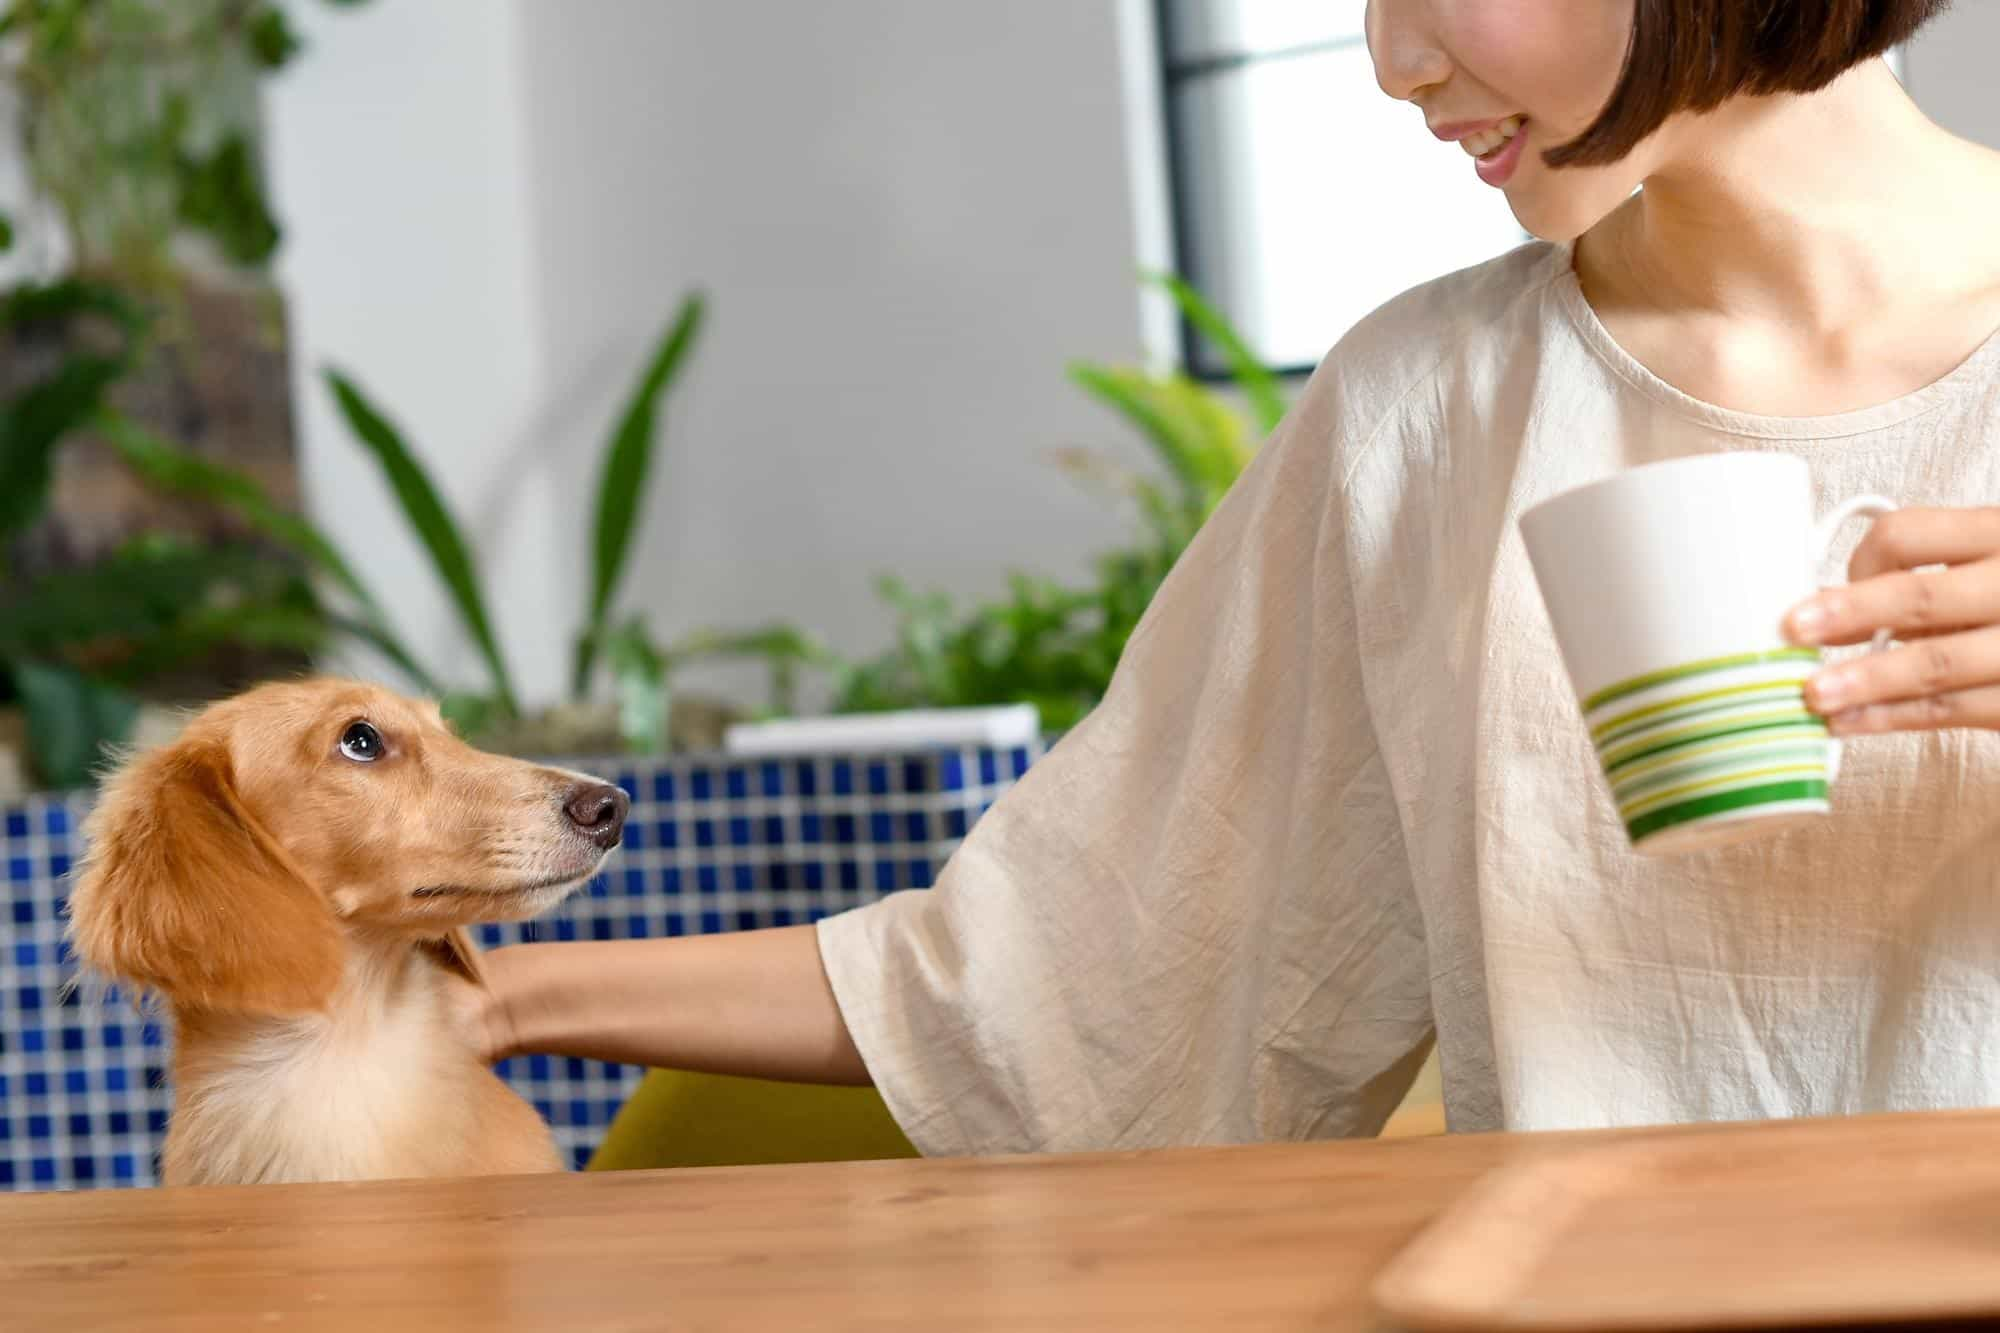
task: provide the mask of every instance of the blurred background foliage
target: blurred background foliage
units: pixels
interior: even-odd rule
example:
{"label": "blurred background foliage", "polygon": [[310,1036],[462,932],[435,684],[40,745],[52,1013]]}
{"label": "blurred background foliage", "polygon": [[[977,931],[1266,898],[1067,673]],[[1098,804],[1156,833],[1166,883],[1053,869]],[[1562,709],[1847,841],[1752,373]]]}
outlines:
{"label": "blurred background foliage", "polygon": [[768,670],[767,716],[794,711],[808,676],[839,712],[1034,702],[1051,730],[1070,727],[1101,699],[1126,641],[1169,570],[1286,409],[1277,380],[1199,295],[1172,277],[1148,276],[1231,367],[1228,386],[1140,367],[1073,364],[1070,379],[1148,446],[1151,468],[1127,469],[1097,450],[1067,449],[1055,461],[1131,512],[1131,534],[1077,580],[1016,571],[1001,598],[964,607],[902,575],[879,579],[895,631],[881,652],[854,661],[830,653],[808,625],[702,629],[668,641],[618,607],[671,391],[698,346],[706,303],[690,292],[662,326],[599,456],[582,619],[575,628],[570,698],[554,707],[524,710],[504,655],[474,549],[389,408],[337,367],[322,375],[355,444],[377,464],[484,668],[478,681],[446,680],[414,653],[336,543],[303,516],[290,440],[290,382],[281,303],[267,271],[283,235],[263,188],[256,118],[258,81],[303,54],[279,7],[243,0],[14,0],[0,9],[1,75],[15,99],[17,146],[37,199],[33,215],[0,218],[0,248],[12,247],[20,277],[0,297],[0,743],[25,749],[36,781],[56,787],[85,782],[109,746],[131,739],[149,704],[196,703],[271,675],[301,671],[340,644],[366,644],[480,744],[519,752],[652,751],[714,744],[741,709],[677,692],[676,677],[694,663],[749,659]]}
{"label": "blurred background foliage", "polygon": [[[39,780],[64,786],[83,780],[106,744],[129,736],[142,700],[194,697],[304,664],[326,644],[331,617],[301,561],[288,558],[253,526],[225,519],[211,504],[169,498],[152,485],[174,447],[243,462],[235,481],[271,498],[272,514],[296,512],[280,305],[264,274],[281,237],[258,171],[257,81],[299,55],[300,45],[277,6],[240,0],[13,0],[0,10],[0,74],[11,97],[14,149],[32,188],[33,207],[0,223],[18,277],[0,299],[0,706],[12,702],[0,740],[26,744]],[[142,448],[154,471],[129,457]]]}

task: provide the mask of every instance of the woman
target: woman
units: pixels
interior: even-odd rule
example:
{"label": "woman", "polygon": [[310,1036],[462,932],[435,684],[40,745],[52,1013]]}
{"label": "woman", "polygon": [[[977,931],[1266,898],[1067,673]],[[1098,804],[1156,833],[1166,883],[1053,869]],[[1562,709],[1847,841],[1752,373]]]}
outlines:
{"label": "woman", "polygon": [[[1381,85],[1462,148],[1542,243],[1406,293],[1349,333],[1175,572],[1134,638],[1105,704],[983,819],[932,892],[901,895],[811,927],[726,937],[501,949],[492,958],[491,1046],[802,1079],[876,1082],[909,1137],[928,1153],[1041,1150],[1373,1133],[1436,1041],[1452,1127],[1532,1129],[1999,1103],[2000,791],[2000,575],[2000,514],[1970,507],[2000,493],[2000,244],[2000,157],[1950,137],[1919,114],[1879,57],[1942,8],[1938,0],[1372,0],[1368,36]],[[1790,629],[1801,642],[1855,643],[1880,625],[1906,632],[1910,646],[1821,675],[1811,699],[1845,733],[1889,733],[1850,748],[1838,817],[1784,837],[1668,862],[1634,856],[1605,797],[1515,530],[1521,509],[1566,487],[1649,460],[1722,450],[1784,451],[1809,458],[1823,497],[1882,491],[1913,507],[1877,525],[1852,559],[1853,586],[1800,607]]]}

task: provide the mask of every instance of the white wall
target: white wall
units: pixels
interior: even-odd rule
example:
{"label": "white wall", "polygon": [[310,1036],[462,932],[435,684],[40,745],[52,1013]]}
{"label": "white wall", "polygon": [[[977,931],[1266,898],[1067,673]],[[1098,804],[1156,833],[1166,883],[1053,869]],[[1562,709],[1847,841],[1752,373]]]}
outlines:
{"label": "white wall", "polygon": [[[511,0],[390,0],[348,12],[313,3],[293,9],[310,51],[273,85],[268,103],[266,156],[277,208],[287,230],[278,272],[288,297],[301,466],[310,509],[389,607],[413,649],[437,670],[471,684],[482,678],[440,587],[373,463],[349,437],[320,375],[335,364],[361,383],[422,454],[448,505],[461,515],[481,514],[478,549],[516,671],[537,684],[549,678],[559,653],[529,613],[575,585],[573,542],[555,540],[547,491],[562,461],[537,445],[548,393],[530,229],[526,113],[520,99],[520,5]],[[505,505],[487,498],[504,487]]]}
{"label": "white wall", "polygon": [[277,202],[290,230],[283,264],[301,373],[301,439],[312,508],[345,542],[420,645],[432,651],[455,634],[385,495],[334,419],[311,369],[329,359],[351,367],[407,428],[473,532],[525,692],[544,699],[559,690],[584,591],[586,527],[598,452],[643,354],[685,288],[706,289],[712,316],[688,375],[670,400],[655,483],[625,600],[667,630],[783,619],[810,626],[851,652],[878,645],[888,624],[871,585],[883,570],[964,595],[997,593],[1011,565],[1067,575],[1121,535],[1122,517],[1048,464],[1049,451],[1081,442],[1132,450],[1120,428],[1064,380],[1067,360],[1137,356],[1141,329],[1117,10],[1110,0],[1013,0],[1003,8],[960,0],[591,0],[382,0],[349,13],[298,7],[312,46],[269,97]]}
{"label": "white wall", "polygon": [[1994,52],[2000,51],[2000,5],[1993,0],[1960,0],[1918,35],[1904,53],[1903,79],[1913,96],[1931,117],[1959,135],[2000,148],[2000,98],[1995,98],[1992,72]]}

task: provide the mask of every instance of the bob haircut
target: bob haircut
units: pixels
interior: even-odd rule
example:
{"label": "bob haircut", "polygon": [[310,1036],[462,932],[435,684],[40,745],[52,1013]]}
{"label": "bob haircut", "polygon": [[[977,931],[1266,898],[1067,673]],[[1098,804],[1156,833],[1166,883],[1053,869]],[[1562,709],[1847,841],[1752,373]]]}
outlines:
{"label": "bob haircut", "polygon": [[1543,154],[1550,167],[1601,165],[1618,161],[1678,111],[1710,111],[1733,96],[1812,92],[1824,87],[1848,69],[1901,43],[1949,6],[1950,0],[1634,0],[1634,21],[1620,81],[1595,122],[1578,137]]}

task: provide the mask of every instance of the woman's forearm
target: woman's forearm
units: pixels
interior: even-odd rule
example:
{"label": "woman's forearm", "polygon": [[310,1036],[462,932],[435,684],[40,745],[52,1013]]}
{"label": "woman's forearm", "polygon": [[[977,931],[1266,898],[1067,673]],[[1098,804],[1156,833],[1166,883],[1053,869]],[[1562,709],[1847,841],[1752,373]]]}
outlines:
{"label": "woman's forearm", "polygon": [[735,933],[637,940],[519,945],[495,950],[482,958],[492,1008],[487,1017],[495,1054],[547,1053],[650,1066],[808,1082],[866,1084],[870,1077],[844,1023],[821,961],[814,927],[798,926]]}

